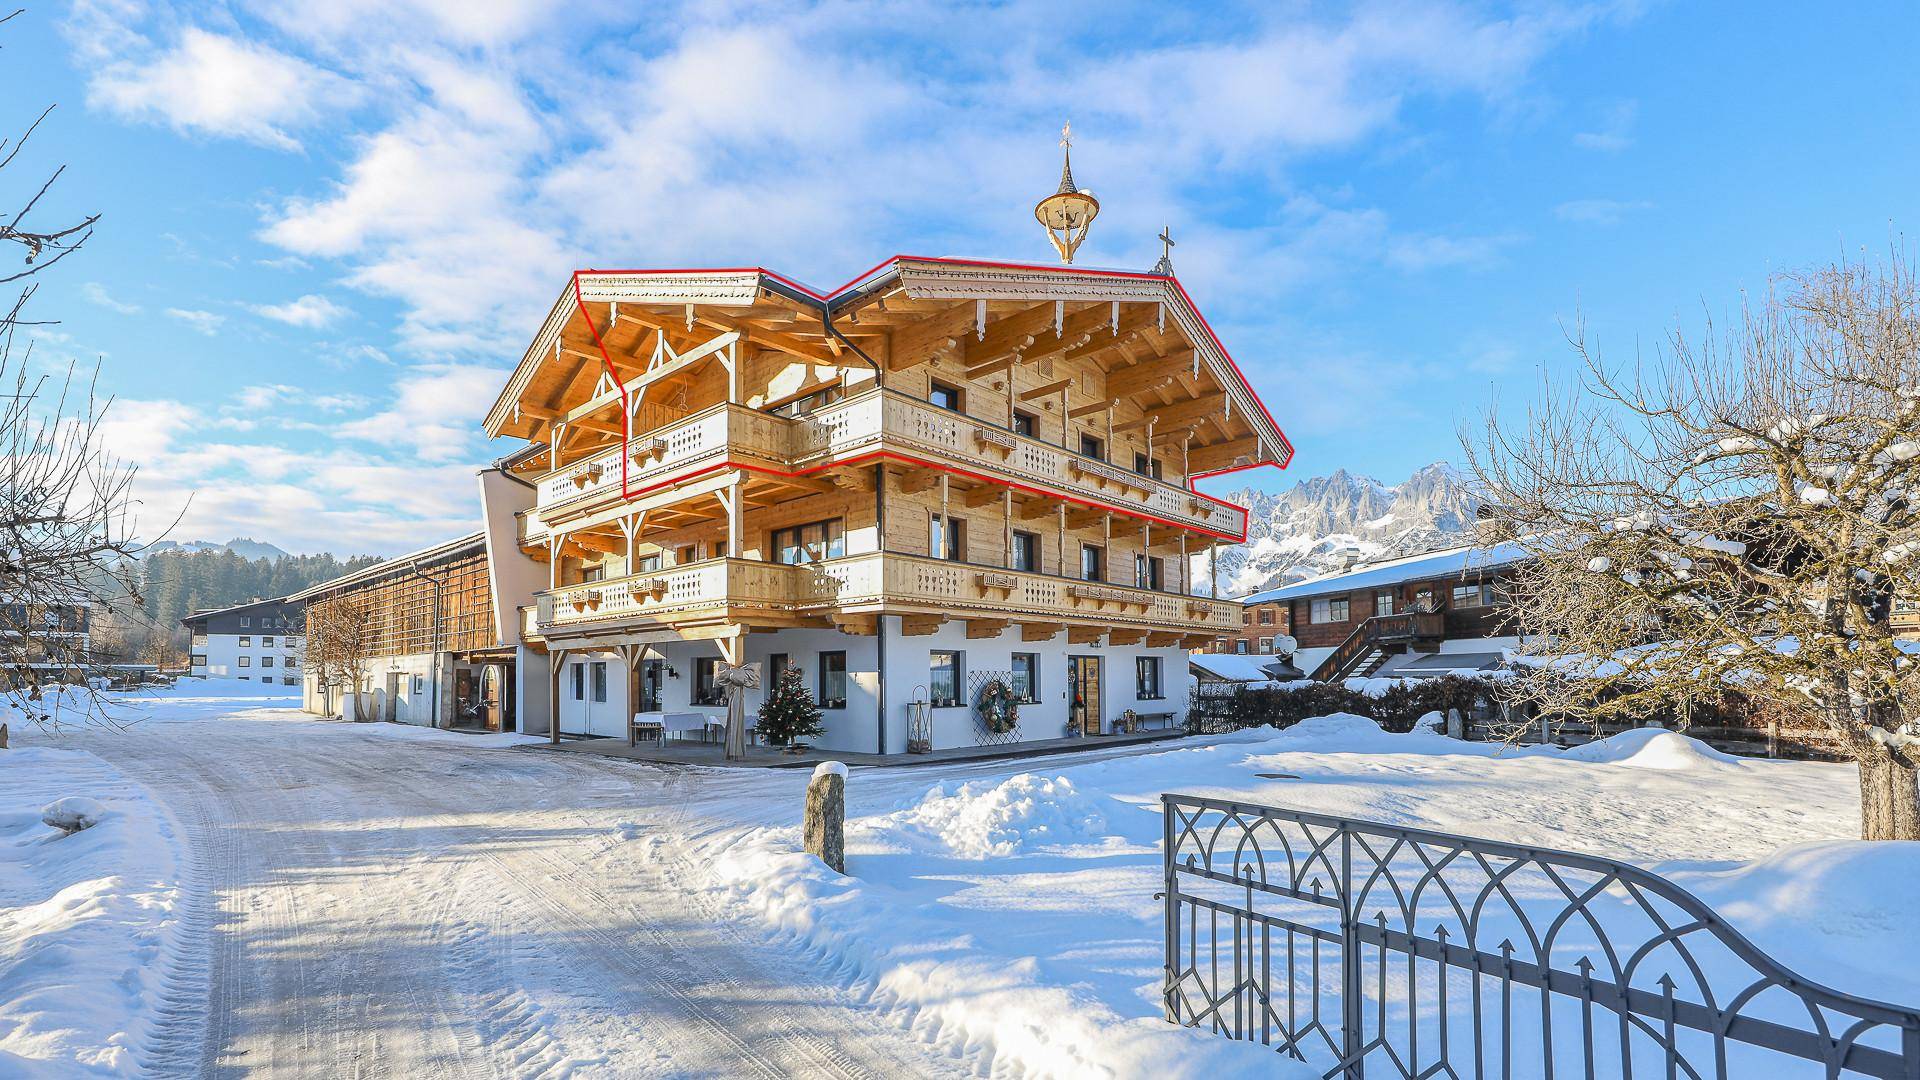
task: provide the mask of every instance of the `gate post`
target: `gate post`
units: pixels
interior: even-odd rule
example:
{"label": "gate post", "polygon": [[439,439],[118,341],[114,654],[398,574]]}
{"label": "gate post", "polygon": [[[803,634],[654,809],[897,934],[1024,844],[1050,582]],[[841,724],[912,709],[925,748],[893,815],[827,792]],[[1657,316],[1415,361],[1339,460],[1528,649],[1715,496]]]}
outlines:
{"label": "gate post", "polygon": [[1364,1065],[1361,1060],[1362,1036],[1362,978],[1358,929],[1360,917],[1353,894],[1352,834],[1343,824],[1341,830],[1341,921],[1342,1053],[1346,1064],[1342,1072],[1346,1077],[1358,1080],[1364,1076]]}
{"label": "gate post", "polygon": [[1176,989],[1179,967],[1179,919],[1175,854],[1175,831],[1173,823],[1174,806],[1170,794],[1162,794],[1163,822],[1163,875],[1165,955],[1163,977],[1163,1015],[1168,1022],[1177,1024],[1181,1021],[1178,1014]]}

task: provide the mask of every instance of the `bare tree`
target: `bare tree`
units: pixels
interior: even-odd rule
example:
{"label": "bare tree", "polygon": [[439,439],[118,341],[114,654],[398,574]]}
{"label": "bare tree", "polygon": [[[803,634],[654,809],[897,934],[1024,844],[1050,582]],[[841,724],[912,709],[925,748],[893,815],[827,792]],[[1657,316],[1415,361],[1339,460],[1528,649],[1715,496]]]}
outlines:
{"label": "bare tree", "polygon": [[1547,717],[1629,718],[1691,702],[1733,700],[1813,717],[1858,761],[1864,838],[1920,840],[1919,739],[1909,731],[1920,669],[1892,626],[1893,601],[1920,595],[1920,288],[1912,262],[1898,254],[1886,263],[1843,263],[1783,278],[1722,337],[1711,325],[1699,345],[1677,331],[1663,354],[1625,370],[1608,369],[1578,331],[1572,339],[1584,366],[1577,385],[1552,386],[1519,423],[1488,414],[1483,432],[1462,432],[1472,470],[1485,488],[1494,536],[1520,544],[1536,557],[1517,574],[1515,611],[1536,671],[1515,685]]}
{"label": "bare tree", "polygon": [[342,593],[309,602],[305,612],[306,662],[308,670],[316,674],[322,686],[345,686],[350,699],[350,715],[343,712],[347,719],[367,720],[365,698],[368,692],[375,634],[371,609],[364,599],[354,593]]}
{"label": "bare tree", "polygon": [[[32,327],[46,325],[24,315],[36,288],[32,279],[82,248],[99,217],[43,223],[38,213],[43,199],[65,170],[60,166],[28,180],[13,211],[0,210],[0,253],[11,249],[24,255],[19,270],[0,269],[0,285],[18,283],[19,293],[0,303],[0,385],[10,392],[0,393],[0,698],[43,723],[58,722],[58,696],[50,704],[43,691],[56,683],[90,687],[94,663],[84,630],[93,611],[132,593],[133,585],[120,568],[135,550],[130,493],[135,470],[104,447],[101,425],[108,402],[97,396],[92,378],[77,378],[73,367],[46,372],[33,354]],[[0,181],[10,180],[25,163],[19,156],[52,110],[50,105],[15,139],[0,140]],[[97,715],[92,695],[80,696],[88,712]],[[17,11],[0,18],[2,24],[21,14]]]}

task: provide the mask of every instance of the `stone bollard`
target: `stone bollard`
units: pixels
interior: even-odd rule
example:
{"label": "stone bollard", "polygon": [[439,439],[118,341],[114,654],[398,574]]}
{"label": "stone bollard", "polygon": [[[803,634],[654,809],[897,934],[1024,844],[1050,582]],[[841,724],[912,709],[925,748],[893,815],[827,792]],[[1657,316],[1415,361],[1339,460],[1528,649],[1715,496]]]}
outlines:
{"label": "stone bollard", "polygon": [[807,789],[803,829],[803,843],[806,851],[817,856],[836,873],[845,874],[844,836],[846,764],[836,761],[826,761],[817,765]]}
{"label": "stone bollard", "polygon": [[1446,711],[1445,726],[1445,733],[1449,738],[1465,740],[1465,727],[1464,718],[1461,711],[1455,708],[1450,708]]}
{"label": "stone bollard", "polygon": [[7,749],[9,745],[8,741],[9,735],[9,725],[6,723],[0,723],[0,750]]}

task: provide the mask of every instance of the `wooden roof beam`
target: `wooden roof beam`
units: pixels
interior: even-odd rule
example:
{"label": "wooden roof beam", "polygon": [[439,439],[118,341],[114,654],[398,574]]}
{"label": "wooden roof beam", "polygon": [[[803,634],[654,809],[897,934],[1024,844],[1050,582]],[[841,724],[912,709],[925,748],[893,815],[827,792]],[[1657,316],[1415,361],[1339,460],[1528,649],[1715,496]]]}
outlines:
{"label": "wooden roof beam", "polygon": [[1062,378],[1021,392],[1019,396],[1021,401],[1030,401],[1060,393],[1073,385],[1075,380],[1071,378]]}
{"label": "wooden roof beam", "polygon": [[1155,359],[1149,359],[1108,373],[1106,389],[1109,395],[1116,398],[1132,396],[1147,391],[1161,388],[1175,381],[1182,373],[1191,371],[1194,354],[1189,348]]}
{"label": "wooden roof beam", "polygon": [[1260,451],[1259,439],[1255,435],[1210,445],[1192,448],[1188,454],[1188,468],[1195,472],[1205,472],[1251,462]]}

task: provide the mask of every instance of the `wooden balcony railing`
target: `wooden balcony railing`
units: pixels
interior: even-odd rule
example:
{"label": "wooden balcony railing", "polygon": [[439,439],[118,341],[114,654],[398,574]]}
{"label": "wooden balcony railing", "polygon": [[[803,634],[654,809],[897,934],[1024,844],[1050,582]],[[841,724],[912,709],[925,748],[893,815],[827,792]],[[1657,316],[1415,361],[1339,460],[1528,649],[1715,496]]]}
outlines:
{"label": "wooden balcony railing", "polygon": [[621,489],[623,453],[631,456],[626,464],[629,489],[654,485],[678,472],[703,463],[728,457],[747,457],[782,465],[787,460],[788,420],[739,405],[720,404],[634,437],[627,448],[617,447],[566,466],[540,480],[536,509],[543,513],[561,505],[598,496],[617,497]]}
{"label": "wooden balcony railing", "polygon": [[566,587],[537,595],[532,628],[544,636],[591,632],[610,626],[674,625],[697,620],[752,620],[755,612],[814,616],[830,610],[937,614],[1041,622],[1089,623],[1173,633],[1218,635],[1238,625],[1238,603],[892,553],[869,553],[814,564],[790,565],[721,558],[613,580]]}
{"label": "wooden balcony railing", "polygon": [[698,617],[723,617],[734,608],[768,608],[784,610],[793,607],[795,566],[737,559],[714,559],[678,567],[549,591],[536,595],[536,624],[542,634],[615,622],[679,623]]}
{"label": "wooden balcony railing", "polygon": [[[707,461],[748,458],[779,468],[799,471],[885,449],[1066,496],[1143,512],[1177,524],[1237,537],[1245,530],[1243,512],[1168,483],[885,389],[872,388],[803,416],[788,419],[737,405],[719,405],[633,438],[628,463],[628,488],[654,486]],[[535,513],[545,522],[556,508],[567,512],[620,494],[622,449],[616,448],[560,469],[540,480]],[[522,528],[522,538],[545,534],[540,520]]]}
{"label": "wooden balcony railing", "polygon": [[1240,510],[1206,499],[1184,488],[1107,463],[887,389],[872,389],[793,420],[790,459],[797,467],[883,448],[959,466],[968,470],[1103,503],[1138,509],[1171,521],[1236,536],[1244,531],[1244,517]]}

